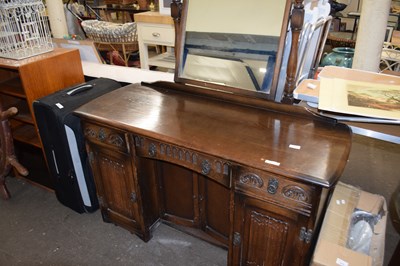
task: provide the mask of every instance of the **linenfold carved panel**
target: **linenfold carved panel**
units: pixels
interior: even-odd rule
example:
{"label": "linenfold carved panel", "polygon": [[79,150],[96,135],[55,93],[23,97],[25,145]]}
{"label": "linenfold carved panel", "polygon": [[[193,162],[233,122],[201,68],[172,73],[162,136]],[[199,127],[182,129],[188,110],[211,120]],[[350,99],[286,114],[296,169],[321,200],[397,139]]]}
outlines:
{"label": "linenfold carved panel", "polygon": [[264,265],[267,261],[269,265],[280,265],[283,260],[284,252],[289,230],[289,224],[286,222],[259,212],[252,210],[250,213],[250,220],[248,226],[248,236],[246,237],[255,243],[265,243],[262,249],[254,249],[250,247],[245,251],[246,255],[246,265]]}
{"label": "linenfold carved panel", "polygon": [[[130,198],[131,188],[128,182],[124,177],[129,176],[124,162],[107,157],[101,155],[99,158],[100,167],[100,171],[102,171],[103,175],[110,178],[102,178],[102,186],[105,193],[105,197],[107,198],[107,207],[114,211],[115,211],[124,215],[127,217],[133,217],[134,213],[131,204]],[[118,193],[113,193],[114,191],[118,191]]]}

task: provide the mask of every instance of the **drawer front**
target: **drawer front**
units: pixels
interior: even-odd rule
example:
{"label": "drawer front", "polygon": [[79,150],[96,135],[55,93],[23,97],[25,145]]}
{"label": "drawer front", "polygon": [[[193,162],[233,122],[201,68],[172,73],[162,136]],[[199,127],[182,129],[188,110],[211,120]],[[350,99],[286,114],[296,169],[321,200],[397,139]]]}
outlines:
{"label": "drawer front", "polygon": [[179,165],[192,170],[208,177],[228,188],[231,186],[231,165],[228,161],[184,148],[171,144],[159,142],[159,141],[136,135],[133,135],[134,139],[136,154],[138,156],[156,159],[165,161]]}
{"label": "drawer front", "polygon": [[276,175],[271,173],[249,168],[238,166],[233,173],[234,181],[235,191],[261,200],[270,202],[275,204],[300,213],[309,216],[312,210],[313,197],[315,197],[315,189],[312,185],[308,185],[301,183],[292,181],[282,176]]}
{"label": "drawer front", "polygon": [[170,27],[155,26],[149,25],[140,25],[140,29],[139,30],[141,37],[145,42],[156,43],[161,43],[169,46],[173,46],[174,45],[175,37],[174,28]]}
{"label": "drawer front", "polygon": [[127,141],[127,134],[122,131],[107,127],[90,123],[83,123],[83,132],[85,137],[87,141],[104,146],[108,148],[126,153],[129,153],[129,147]]}

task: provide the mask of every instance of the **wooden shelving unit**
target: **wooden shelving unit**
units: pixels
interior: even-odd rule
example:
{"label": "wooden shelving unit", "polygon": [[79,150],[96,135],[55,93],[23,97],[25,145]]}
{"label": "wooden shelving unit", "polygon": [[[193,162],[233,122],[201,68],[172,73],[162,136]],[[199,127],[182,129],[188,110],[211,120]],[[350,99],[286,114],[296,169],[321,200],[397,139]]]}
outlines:
{"label": "wooden shelving unit", "polygon": [[[22,60],[15,60],[0,58],[0,96],[1,102],[5,108],[14,107],[18,108],[18,114],[10,120],[14,140],[19,143],[18,147],[26,147],[31,151],[36,150],[45,162],[44,154],[37,128],[32,104],[37,99],[45,96],[62,89],[84,82],[84,77],[79,52],[78,50],[58,48],[50,52]],[[43,180],[43,177],[37,178],[33,172],[28,179],[41,185],[48,185],[36,180]]]}

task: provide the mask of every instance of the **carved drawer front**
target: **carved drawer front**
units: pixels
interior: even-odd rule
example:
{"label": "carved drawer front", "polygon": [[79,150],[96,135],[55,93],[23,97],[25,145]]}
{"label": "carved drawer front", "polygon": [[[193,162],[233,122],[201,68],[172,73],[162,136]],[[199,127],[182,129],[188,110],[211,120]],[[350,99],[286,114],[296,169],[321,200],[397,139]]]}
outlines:
{"label": "carved drawer front", "polygon": [[151,139],[137,135],[133,135],[134,138],[136,153],[139,156],[162,160],[176,164],[187,168],[204,175],[227,187],[231,187],[231,166],[228,161],[211,156],[203,154],[184,148],[175,145],[164,143]]}
{"label": "carved drawer front", "polygon": [[311,214],[314,191],[313,187],[300,183],[291,181],[286,178],[270,173],[244,167],[238,167],[234,174],[234,181],[235,191],[257,198],[261,200],[268,201],[273,203],[303,214],[308,216]]}
{"label": "carved drawer front", "polygon": [[91,142],[102,145],[115,150],[121,151],[128,154],[129,150],[126,135],[123,131],[121,131],[102,126],[89,123],[84,123],[83,130],[86,139]]}

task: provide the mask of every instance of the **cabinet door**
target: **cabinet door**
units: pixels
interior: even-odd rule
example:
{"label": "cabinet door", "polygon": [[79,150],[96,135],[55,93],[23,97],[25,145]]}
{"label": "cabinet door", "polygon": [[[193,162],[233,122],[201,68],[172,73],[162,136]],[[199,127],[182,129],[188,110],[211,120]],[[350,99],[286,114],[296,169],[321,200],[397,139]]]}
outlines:
{"label": "cabinet door", "polygon": [[97,147],[93,145],[89,145],[89,151],[90,160],[94,175],[98,195],[102,213],[104,220],[115,223],[122,226],[131,231],[140,234],[143,228],[139,214],[139,202],[140,197],[135,181],[135,172],[132,163],[132,159],[130,156],[107,149]]}
{"label": "cabinet door", "polygon": [[239,194],[235,194],[234,227],[230,245],[231,265],[303,265],[304,263],[306,252],[309,246],[309,241],[302,236],[300,237],[302,225],[306,224],[307,219],[301,215],[291,211],[285,210],[267,202],[262,201]]}

